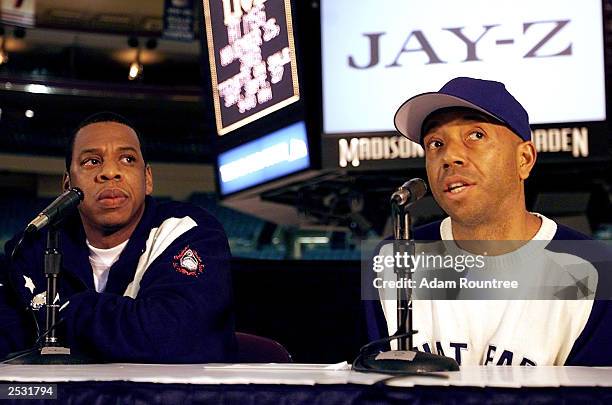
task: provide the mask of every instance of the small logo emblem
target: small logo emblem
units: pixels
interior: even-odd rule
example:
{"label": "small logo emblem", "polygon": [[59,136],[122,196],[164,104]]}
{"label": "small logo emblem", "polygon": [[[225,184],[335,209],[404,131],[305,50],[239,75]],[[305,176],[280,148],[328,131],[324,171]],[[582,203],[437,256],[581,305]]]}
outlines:
{"label": "small logo emblem", "polygon": [[178,255],[174,256],[173,265],[174,269],[179,272],[186,275],[191,276],[197,276],[203,272],[204,266],[201,259],[196,251],[186,246]]}
{"label": "small logo emblem", "polygon": [[[33,310],[37,311],[41,308],[46,305],[46,300],[47,292],[45,291],[34,296],[32,300],[31,301],[30,305]],[[57,304],[58,303],[60,299],[59,297],[59,293],[56,294],[53,304]]]}
{"label": "small logo emblem", "polygon": [[34,296],[31,302],[31,308],[36,311],[37,311],[46,304],[46,291],[45,291]]}

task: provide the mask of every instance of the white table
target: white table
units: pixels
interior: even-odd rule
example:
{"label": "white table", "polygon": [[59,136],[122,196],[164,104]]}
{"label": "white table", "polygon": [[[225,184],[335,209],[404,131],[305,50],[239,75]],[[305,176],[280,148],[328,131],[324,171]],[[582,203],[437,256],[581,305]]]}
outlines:
{"label": "white table", "polygon": [[[178,365],[122,364],[111,364],[79,365],[0,365],[0,381],[29,382],[50,382],[117,381],[170,384],[274,384],[297,385],[334,384],[348,384],[371,385],[390,377],[382,374],[352,372],[349,366],[342,363],[334,365],[318,364],[212,364]],[[387,385],[400,387],[425,386],[494,387],[501,388],[542,387],[612,387],[612,368],[580,367],[555,367],[463,366],[460,371],[444,373],[449,378],[411,377],[394,378]]]}

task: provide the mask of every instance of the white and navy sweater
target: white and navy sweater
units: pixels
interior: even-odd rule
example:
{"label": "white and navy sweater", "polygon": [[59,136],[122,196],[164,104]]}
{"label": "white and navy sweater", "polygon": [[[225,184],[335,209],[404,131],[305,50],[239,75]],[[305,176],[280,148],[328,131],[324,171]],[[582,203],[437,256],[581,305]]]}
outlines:
{"label": "white and navy sweater", "polygon": [[[58,288],[62,322],[58,329],[60,340],[75,352],[84,353],[98,360],[110,362],[197,363],[232,361],[235,350],[234,324],[228,243],[221,224],[207,212],[193,205],[175,202],[157,204],[147,196],[143,216],[118,259],[110,269],[105,292],[96,292],[83,228],[77,215],[60,229],[60,241],[63,259]],[[0,270],[0,358],[12,352],[30,347],[35,339],[31,312],[35,315],[41,328],[45,326],[44,294],[46,283],[43,273],[43,259],[46,231],[32,239],[27,239],[15,259]],[[17,238],[7,242],[5,249],[8,258]]]}
{"label": "white and navy sweater", "polygon": [[[611,285],[610,251],[598,255],[598,262],[589,257],[588,252],[580,251],[583,245],[566,242],[590,239],[584,235],[540,215],[543,224],[533,240],[550,241],[540,245],[544,250],[540,256],[553,265],[579,261],[585,263],[599,274],[597,287],[602,299],[570,300],[413,300],[413,328],[419,332],[412,338],[416,350],[442,354],[456,359],[460,365],[571,365],[612,366],[612,307],[609,295]],[[393,299],[366,303],[366,313],[370,338],[374,339],[397,331],[396,303]],[[415,229],[415,240],[453,240],[450,217],[444,220]],[[505,266],[511,260],[514,266],[533,260],[532,252],[521,257],[521,253],[493,257],[494,265]]]}

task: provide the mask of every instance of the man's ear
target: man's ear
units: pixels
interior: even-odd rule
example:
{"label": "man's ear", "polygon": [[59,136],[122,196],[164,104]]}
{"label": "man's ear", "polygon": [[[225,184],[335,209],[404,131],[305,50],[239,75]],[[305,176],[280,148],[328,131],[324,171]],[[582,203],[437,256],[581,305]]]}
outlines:
{"label": "man's ear", "polygon": [[151,167],[148,163],[145,168],[145,194],[147,195],[151,195],[153,191],[153,176]]}
{"label": "man's ear", "polygon": [[532,141],[526,141],[519,144],[517,149],[518,171],[519,177],[521,180],[525,180],[529,177],[530,173],[534,166],[537,158],[537,152],[534,145]]}
{"label": "man's ear", "polygon": [[67,191],[71,187],[69,174],[66,170],[63,175],[62,184],[62,189],[63,191]]}

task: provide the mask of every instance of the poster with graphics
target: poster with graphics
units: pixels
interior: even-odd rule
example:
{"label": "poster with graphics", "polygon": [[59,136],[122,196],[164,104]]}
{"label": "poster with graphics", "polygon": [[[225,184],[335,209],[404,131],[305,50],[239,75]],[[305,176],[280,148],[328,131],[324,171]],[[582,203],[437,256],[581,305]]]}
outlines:
{"label": "poster with graphics", "polygon": [[217,133],[223,135],[297,101],[299,97],[299,90],[292,22],[290,0],[204,0],[204,13],[206,36],[211,74]]}

